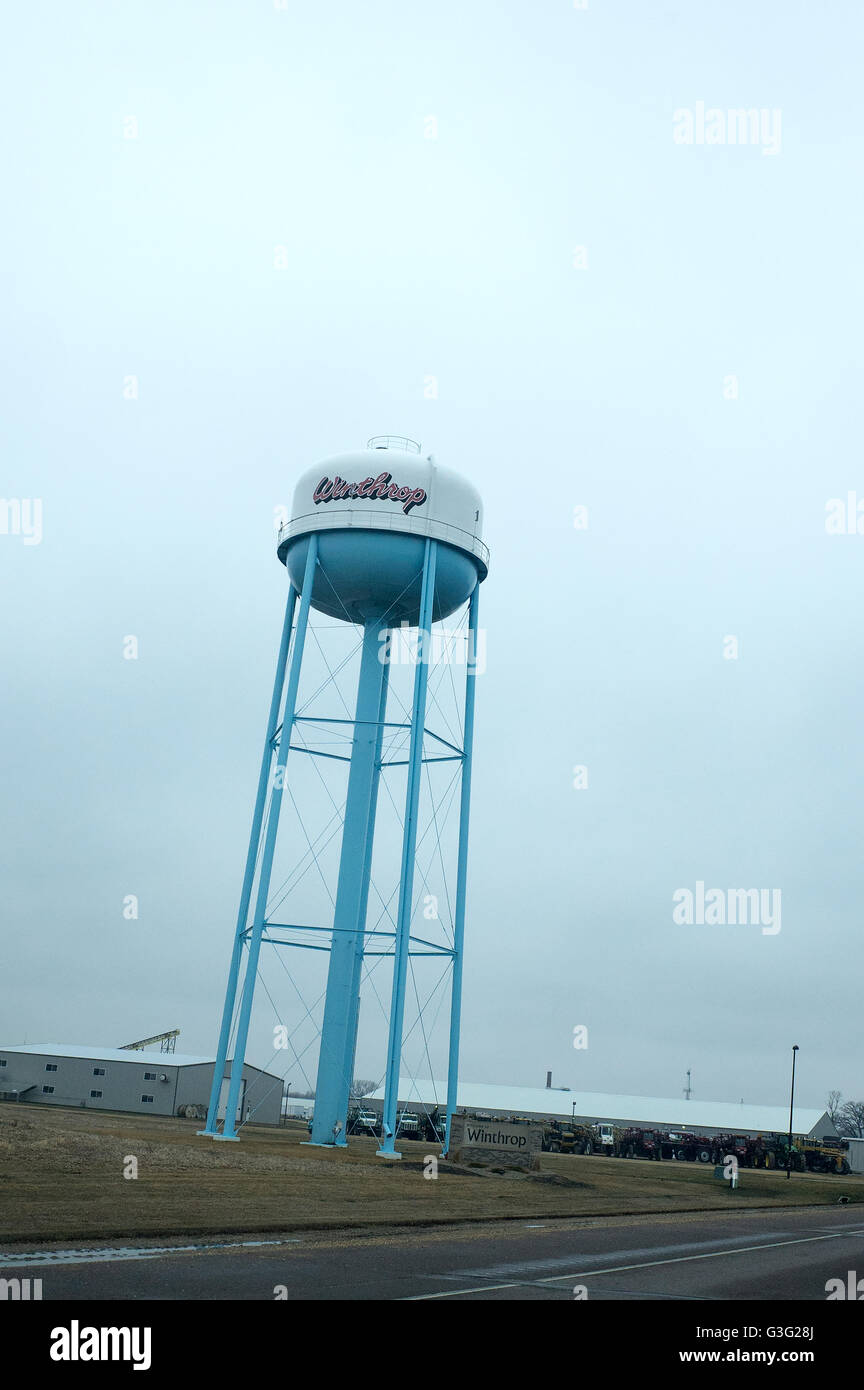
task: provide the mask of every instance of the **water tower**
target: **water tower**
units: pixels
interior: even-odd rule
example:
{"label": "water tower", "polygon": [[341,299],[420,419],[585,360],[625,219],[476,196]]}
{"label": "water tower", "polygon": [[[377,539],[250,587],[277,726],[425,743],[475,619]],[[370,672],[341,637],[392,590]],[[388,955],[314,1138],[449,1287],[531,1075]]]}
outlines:
{"label": "water tower", "polygon": [[[311,1143],[344,1145],[357,1039],[361,972],[366,952],[393,955],[380,1155],[396,1157],[397,1111],[408,961],[411,954],[430,954],[412,931],[419,797],[424,763],[459,761],[458,829],[451,945],[442,953],[452,958],[445,1148],[456,1101],[478,619],[478,587],[487,574],[488,552],[482,541],[482,504],[476,488],[407,439],[385,436],[370,440],[365,450],[330,457],[305,472],[297,482],[290,518],[279,531],[277,553],[289,577],[289,592],[267,727],[206,1125],[203,1135],[235,1140],[237,1107],[262,941],[289,944],[268,918],[267,908],[283,791],[291,782],[289,752],[298,722],[298,694],[311,609],[358,631],[358,670],[354,717],[334,716],[329,722],[349,729],[347,788],[331,922],[315,927],[329,952]],[[384,735],[393,729],[404,731],[406,783],[394,931],[369,933],[367,914],[372,859]],[[467,641],[461,747],[438,737],[426,726],[428,677],[434,625],[467,606]],[[389,634],[414,632],[413,693],[408,717],[388,718]],[[219,1132],[220,1093],[232,1031],[236,1031],[224,1122]],[[431,752],[432,737],[447,747]],[[296,928],[279,924],[286,935]]]}

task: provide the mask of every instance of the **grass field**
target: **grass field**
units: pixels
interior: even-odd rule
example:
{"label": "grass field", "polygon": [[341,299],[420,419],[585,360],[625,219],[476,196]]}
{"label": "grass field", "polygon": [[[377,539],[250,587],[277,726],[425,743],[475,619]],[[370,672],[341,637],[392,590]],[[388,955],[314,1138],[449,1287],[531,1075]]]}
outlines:
{"label": "grass field", "polygon": [[[348,1151],[304,1147],[305,1125],[244,1130],[240,1143],[219,1143],[195,1136],[196,1121],[10,1104],[0,1106],[0,1238],[7,1249],[15,1242],[89,1240],[403,1226],[528,1217],[599,1216],[836,1203],[842,1194],[852,1202],[864,1202],[864,1177],[837,1177],[744,1170],[736,1193],[715,1177],[711,1165],[542,1154],[540,1172],[488,1175],[441,1164],[436,1181],[424,1177],[423,1155],[433,1151],[428,1144],[404,1142],[401,1163],[375,1158],[375,1140],[358,1138]],[[130,1156],[137,1160],[137,1179],[124,1178]]]}

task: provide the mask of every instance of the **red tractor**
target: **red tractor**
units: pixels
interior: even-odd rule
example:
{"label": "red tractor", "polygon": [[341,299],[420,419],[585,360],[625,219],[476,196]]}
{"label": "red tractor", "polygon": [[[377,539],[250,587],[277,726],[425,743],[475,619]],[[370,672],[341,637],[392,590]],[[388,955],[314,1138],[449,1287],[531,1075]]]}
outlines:
{"label": "red tractor", "polygon": [[770,1168],[775,1166],[775,1150],[772,1142],[768,1142],[760,1135],[755,1137],[744,1135],[724,1135],[716,1137],[712,1142],[714,1146],[714,1161],[721,1164],[728,1156],[733,1156],[737,1159],[739,1168]]}
{"label": "red tractor", "polygon": [[629,1127],[622,1132],[619,1151],[625,1158],[640,1158],[652,1160],[660,1160],[662,1156],[661,1151],[661,1136],[657,1131],[633,1127]]}
{"label": "red tractor", "polygon": [[711,1163],[714,1153],[714,1140],[686,1131],[671,1131],[661,1137],[661,1156],[679,1161],[697,1161],[703,1163]]}

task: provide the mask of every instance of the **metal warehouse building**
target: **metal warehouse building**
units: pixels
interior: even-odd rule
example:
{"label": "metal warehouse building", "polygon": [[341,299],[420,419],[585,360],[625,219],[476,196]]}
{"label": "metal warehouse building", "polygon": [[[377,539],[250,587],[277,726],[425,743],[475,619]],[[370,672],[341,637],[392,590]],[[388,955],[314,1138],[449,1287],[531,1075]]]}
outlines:
{"label": "metal warehouse building", "polygon": [[[686,1131],[706,1136],[731,1134],[756,1136],[770,1133],[785,1134],[789,1127],[789,1106],[747,1105],[723,1102],[669,1099],[581,1092],[549,1087],[535,1088],[459,1082],[456,1107],[469,1112],[485,1114],[495,1118],[514,1116],[542,1119],[565,1119],[583,1123],[611,1123],[617,1126],[651,1128],[666,1131]],[[431,1111],[435,1105],[442,1106],[447,1091],[444,1082],[402,1079],[399,1088],[399,1109]],[[836,1136],[837,1130],[825,1111],[795,1106],[792,1133],[800,1137]],[[362,1102],[379,1112],[383,1099],[383,1090],[379,1090]]]}
{"label": "metal warehouse building", "polygon": [[[211,1093],[215,1058],[152,1051],[104,1048],[47,1043],[0,1048],[0,1099],[174,1116],[188,1105],[206,1107]],[[237,1121],[278,1125],[280,1121],[283,1079],[245,1063],[238,1107]],[[219,1114],[223,1114],[231,1063],[226,1063]]]}

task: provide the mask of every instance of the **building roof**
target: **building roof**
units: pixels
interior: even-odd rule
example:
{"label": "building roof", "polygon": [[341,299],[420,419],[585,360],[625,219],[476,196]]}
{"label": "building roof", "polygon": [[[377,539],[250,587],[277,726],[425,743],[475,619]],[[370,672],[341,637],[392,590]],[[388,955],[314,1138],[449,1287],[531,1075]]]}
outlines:
{"label": "building roof", "polygon": [[157,1062],[162,1066],[179,1066],[214,1065],[215,1059],[214,1055],[202,1056],[146,1050],[109,1048],[94,1046],[45,1043],[0,1047],[0,1053],[11,1054],[21,1054],[112,1062],[133,1063],[140,1061],[147,1063]]}
{"label": "building roof", "polygon": [[[456,1105],[467,1110],[494,1111],[517,1115],[534,1114],[599,1121],[653,1124],[670,1129],[717,1129],[731,1133],[748,1132],[785,1133],[789,1126],[789,1108],[784,1106],[750,1105],[721,1102],[606,1094],[540,1087],[516,1087],[481,1083],[459,1082]],[[407,1105],[443,1105],[447,1092],[446,1082],[400,1078],[399,1101]],[[808,1135],[826,1118],[824,1110],[796,1107],[792,1127],[794,1133]],[[382,1100],[385,1092],[380,1087],[369,1099]]]}

